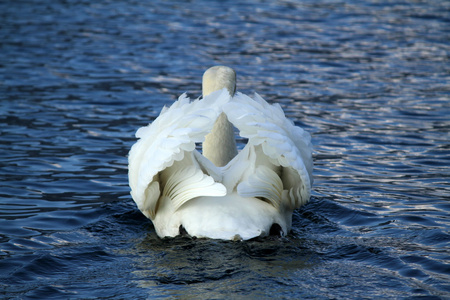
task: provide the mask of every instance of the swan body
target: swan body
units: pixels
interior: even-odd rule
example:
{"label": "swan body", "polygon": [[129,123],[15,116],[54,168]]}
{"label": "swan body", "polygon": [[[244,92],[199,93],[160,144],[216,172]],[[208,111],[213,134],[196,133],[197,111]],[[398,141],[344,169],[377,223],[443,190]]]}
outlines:
{"label": "swan body", "polygon": [[[245,240],[269,234],[275,225],[283,236],[290,231],[293,210],[309,201],[312,182],[312,149],[310,135],[285,117],[284,113],[278,104],[270,105],[256,93],[253,99],[241,93],[235,93],[235,73],[230,67],[216,66],[207,70],[203,77],[203,98],[192,101],[184,94],[168,108],[164,108],[154,122],[138,130],[135,136],[139,139],[132,147],[129,154],[129,182],[133,199],[142,213],[152,220],[157,234],[161,237],[175,237],[185,230],[190,236],[230,240]],[[239,130],[240,136],[248,139],[247,145],[238,153],[236,147],[233,126]],[[196,150],[196,143],[202,143],[203,153]]]}

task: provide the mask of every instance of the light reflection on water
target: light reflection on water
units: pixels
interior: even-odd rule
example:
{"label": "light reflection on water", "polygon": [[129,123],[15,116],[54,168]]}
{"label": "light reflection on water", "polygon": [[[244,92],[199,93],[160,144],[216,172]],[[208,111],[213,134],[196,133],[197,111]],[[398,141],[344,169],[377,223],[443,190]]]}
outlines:
{"label": "light reflection on water", "polygon": [[[42,4],[24,0],[0,4],[1,37],[0,68],[0,292],[5,298],[176,297],[226,298],[237,295],[264,298],[274,295],[287,298],[449,297],[449,233],[450,91],[448,2],[349,1],[345,3],[329,1],[248,1],[236,5],[221,1],[115,2],[90,3],[77,0]],[[150,222],[138,212],[129,194],[126,156],[133,142],[136,129],[154,120],[160,110],[186,91],[193,99],[199,95],[202,71],[214,64],[225,64],[237,69],[239,90],[246,93],[257,92],[270,102],[280,102],[289,118],[312,133],[315,150],[315,185],[311,202],[294,214],[292,235],[283,240],[260,240],[238,243],[180,238],[164,240],[157,238]]]}

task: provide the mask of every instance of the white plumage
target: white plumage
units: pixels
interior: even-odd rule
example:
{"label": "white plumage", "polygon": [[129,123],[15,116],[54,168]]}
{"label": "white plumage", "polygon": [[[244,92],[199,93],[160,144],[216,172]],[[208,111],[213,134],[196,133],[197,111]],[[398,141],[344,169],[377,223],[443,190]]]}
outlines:
{"label": "white plumage", "polygon": [[[231,240],[246,239],[268,235],[274,227],[284,235],[290,230],[293,210],[306,203],[310,197],[312,181],[312,149],[310,135],[285,117],[284,113],[278,104],[270,105],[256,93],[253,99],[241,93],[235,93],[235,72],[228,67],[218,66],[206,71],[203,80],[203,99],[191,101],[183,94],[172,106],[163,109],[160,115],[153,123],[139,129],[135,135],[139,139],[129,152],[129,180],[132,196],[138,207],[154,224],[157,234],[161,237],[172,237],[180,234],[183,229],[192,236]],[[234,138],[233,125],[239,130],[240,136],[248,139],[247,145],[237,154]],[[203,156],[194,146],[203,141]]]}

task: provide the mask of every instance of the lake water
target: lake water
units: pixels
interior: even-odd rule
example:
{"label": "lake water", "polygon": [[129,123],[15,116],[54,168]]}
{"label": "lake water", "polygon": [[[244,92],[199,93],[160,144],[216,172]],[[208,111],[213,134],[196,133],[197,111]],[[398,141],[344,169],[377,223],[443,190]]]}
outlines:
{"label": "lake water", "polygon": [[[0,297],[5,299],[100,298],[108,299],[177,298],[291,298],[336,299],[363,298],[450,299],[450,1],[365,0],[243,1],[91,1],[80,0],[52,1],[17,0],[0,2]],[[217,63],[233,67],[238,73],[238,91],[250,94],[256,91],[270,102],[280,102],[288,117],[313,134],[315,179],[312,201],[294,213],[292,234],[282,239],[273,238],[242,242],[158,238],[150,221],[139,212],[130,196],[127,175],[127,157],[136,130],[154,120],[164,105],[169,105],[184,91],[194,98],[200,95],[202,71]]]}

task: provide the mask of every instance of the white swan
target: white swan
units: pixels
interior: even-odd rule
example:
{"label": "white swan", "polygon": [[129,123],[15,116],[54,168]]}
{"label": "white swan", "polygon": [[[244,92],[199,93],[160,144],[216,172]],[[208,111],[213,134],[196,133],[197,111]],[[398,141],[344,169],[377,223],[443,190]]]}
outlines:
{"label": "white swan", "polygon": [[[190,102],[184,93],[172,106],[163,109],[159,117],[152,123],[138,130],[135,136],[139,139],[129,152],[129,182],[133,199],[143,214],[152,220],[157,234],[161,237],[173,237],[186,232],[191,236],[230,240],[245,240],[260,236],[265,236],[273,232],[284,235],[290,230],[293,210],[306,203],[310,197],[312,181],[312,149],[310,135],[287,119],[278,104],[270,105],[256,93],[254,99],[240,93],[235,93],[235,73],[233,69],[221,65],[208,69],[203,76],[203,99]],[[248,139],[246,146],[238,153],[236,146],[233,125],[240,131],[240,136]],[[203,154],[195,150],[196,144],[202,142]]]}

